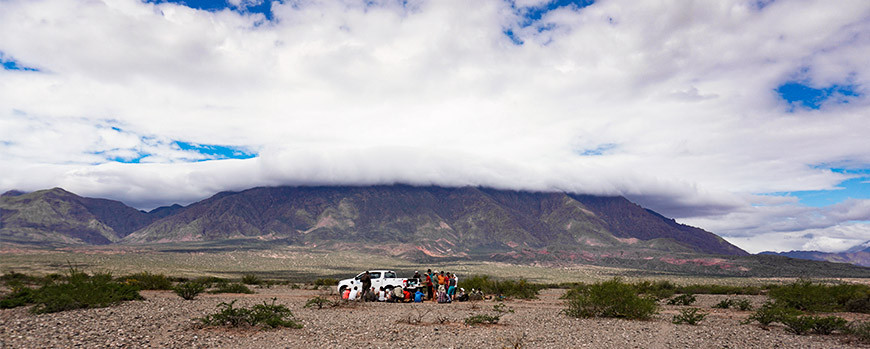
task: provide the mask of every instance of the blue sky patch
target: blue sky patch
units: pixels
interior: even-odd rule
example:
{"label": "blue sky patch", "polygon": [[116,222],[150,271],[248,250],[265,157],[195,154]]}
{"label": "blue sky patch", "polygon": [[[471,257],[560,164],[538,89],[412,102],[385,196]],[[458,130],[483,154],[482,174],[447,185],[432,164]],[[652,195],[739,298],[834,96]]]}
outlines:
{"label": "blue sky patch", "polygon": [[263,14],[267,20],[273,20],[273,15],[271,9],[272,0],[263,0],[259,3],[251,5],[245,5],[245,1],[243,1],[241,6],[235,6],[224,0],[144,0],[145,2],[158,4],[161,3],[172,3],[186,6],[191,8],[213,12],[228,9],[244,14],[255,13]]}
{"label": "blue sky patch", "polygon": [[[116,156],[112,157],[108,157],[107,160],[112,162],[129,163],[139,163],[146,157],[150,155],[146,153],[137,152],[137,156],[133,157],[122,157]],[[103,155],[107,152],[97,152],[96,155]]]}
{"label": "blue sky patch", "polygon": [[206,156],[210,160],[233,159],[247,159],[256,157],[257,153],[253,152],[242,147],[220,145],[198,144],[186,142],[176,141],[172,144],[177,146],[182,150],[196,152]]}
{"label": "blue sky patch", "polygon": [[32,71],[37,72],[40,70],[30,67],[23,65],[19,62],[0,51],[0,64],[2,64],[4,70]]}
{"label": "blue sky patch", "polygon": [[[246,147],[211,144],[203,144],[181,141],[176,141],[159,137],[135,135],[110,122],[103,125],[98,125],[98,128],[109,129],[121,134],[137,136],[140,144],[129,148],[113,148],[92,152],[92,154],[102,156],[107,161],[125,163],[135,163],[159,161],[164,162],[197,162],[213,160],[240,159],[248,159],[257,157],[258,153]],[[151,157],[155,158],[145,160]]]}
{"label": "blue sky patch", "polygon": [[[520,22],[516,24],[521,28],[526,28],[534,25],[547,13],[554,10],[567,7],[575,11],[594,4],[595,0],[550,0],[544,4],[536,7],[517,7],[515,3],[511,1],[511,5],[515,12],[520,18]],[[522,45],[524,42],[515,32],[512,28],[507,28],[502,32],[516,45]],[[538,32],[541,32],[554,29],[556,26],[551,23],[538,26],[537,28]]]}
{"label": "blue sky patch", "polygon": [[603,155],[611,150],[616,149],[617,145],[613,143],[607,143],[605,144],[601,144],[594,148],[590,149],[584,149],[578,153],[582,156],[598,156]]}
{"label": "blue sky patch", "polygon": [[539,20],[548,12],[565,7],[569,7],[575,10],[583,8],[594,4],[595,0],[552,0],[547,3],[539,7],[525,8],[520,9],[520,13],[523,15],[524,21],[521,26],[527,26]]}
{"label": "blue sky patch", "polygon": [[517,36],[515,34],[512,29],[507,29],[502,32],[509,38],[510,38],[514,45],[522,45],[524,42]]}
{"label": "blue sky patch", "polygon": [[870,199],[870,169],[849,170],[839,169],[831,169],[832,172],[841,173],[856,176],[843,182],[837,186],[841,189],[827,190],[797,191],[793,192],[775,193],[773,195],[789,196],[796,197],[802,205],[814,207],[822,207],[836,204],[851,199]]}
{"label": "blue sky patch", "polygon": [[791,105],[790,111],[793,111],[795,106],[799,106],[810,109],[819,109],[824,102],[834,99],[834,102],[841,104],[849,103],[850,97],[858,97],[857,86],[851,84],[843,85],[833,85],[821,88],[815,88],[803,83],[797,82],[788,82],[776,88],[776,92]]}
{"label": "blue sky patch", "polygon": [[758,10],[762,10],[766,7],[775,2],[775,0],[759,0],[755,1],[755,6]]}

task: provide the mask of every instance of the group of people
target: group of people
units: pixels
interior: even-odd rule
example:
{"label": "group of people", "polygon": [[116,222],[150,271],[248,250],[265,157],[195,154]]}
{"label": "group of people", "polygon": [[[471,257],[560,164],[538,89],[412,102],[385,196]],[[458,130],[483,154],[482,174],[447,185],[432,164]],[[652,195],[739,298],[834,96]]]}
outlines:
{"label": "group of people", "polygon": [[439,272],[428,269],[427,272],[421,275],[418,271],[415,271],[413,278],[420,280],[423,288],[425,288],[427,292],[426,300],[431,300],[440,303],[450,303],[455,299],[459,301],[467,300],[464,289],[459,289],[461,293],[457,296],[458,275],[443,271]]}
{"label": "group of people", "polygon": [[458,278],[456,274],[443,271],[433,271],[429,268],[426,273],[420,275],[419,271],[415,271],[413,278],[419,280],[417,284],[406,288],[398,287],[387,289],[383,286],[376,290],[371,284],[371,279],[367,271],[360,279],[361,290],[354,289],[345,289],[341,297],[345,300],[356,300],[390,302],[415,302],[432,301],[440,303],[449,303],[453,301],[467,301],[469,297],[462,288],[458,288]]}

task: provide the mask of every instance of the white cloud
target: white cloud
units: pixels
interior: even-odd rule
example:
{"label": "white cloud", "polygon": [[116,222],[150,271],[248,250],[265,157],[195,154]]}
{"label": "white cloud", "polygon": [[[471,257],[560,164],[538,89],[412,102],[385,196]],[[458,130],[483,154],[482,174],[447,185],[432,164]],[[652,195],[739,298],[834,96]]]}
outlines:
{"label": "white cloud", "polygon": [[796,250],[813,250],[825,252],[842,252],[867,240],[870,235],[870,223],[864,222],[848,222],[834,225],[829,227],[790,232],[767,232],[753,235],[726,237],[728,241],[738,245],[750,252],[755,253],[765,251],[773,251],[780,252]]}
{"label": "white cloud", "polygon": [[[272,2],[275,21],[263,23],[263,15],[200,11],[172,4],[148,4],[133,0],[91,1],[0,1],[0,52],[42,72],[0,71],[0,190],[62,186],[77,193],[113,197],[142,207],[201,199],[221,190],[273,184],[401,182],[450,185],[478,184],[505,188],[566,190],[599,194],[622,194],[665,214],[737,239],[837,226],[863,216],[866,203],[854,202],[819,211],[755,193],[832,189],[848,176],[815,167],[824,164],[870,165],[866,142],[870,68],[864,62],[870,51],[867,1],[772,2],[759,11],[754,1],[685,2],[600,1],[576,12],[566,7],[546,14],[539,23],[524,28],[508,1],[423,1],[378,3],[302,1]],[[773,91],[780,83],[798,78],[818,87],[847,82],[860,88],[848,104],[826,104],[819,110],[788,112],[788,105]],[[240,146],[261,150],[258,159],[188,163],[198,155],[172,147],[173,141]],[[139,164],[106,163],[106,158],[132,158],[142,153],[154,154]],[[518,47],[502,32],[509,27],[525,43]],[[614,145],[600,156],[580,156],[603,145]],[[235,6],[253,5],[256,1],[236,0]]]}

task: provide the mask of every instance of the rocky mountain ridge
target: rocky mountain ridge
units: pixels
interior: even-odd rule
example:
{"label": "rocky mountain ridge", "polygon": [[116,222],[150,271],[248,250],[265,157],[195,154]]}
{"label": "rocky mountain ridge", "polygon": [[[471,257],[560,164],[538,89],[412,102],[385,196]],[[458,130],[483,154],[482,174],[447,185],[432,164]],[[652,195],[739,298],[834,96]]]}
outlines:
{"label": "rocky mountain ridge", "polygon": [[810,251],[795,250],[786,252],[773,252],[769,251],[761,252],[761,254],[766,254],[784,256],[792,258],[820,261],[825,261],[839,263],[848,263],[868,267],[870,267],[870,240],[852,247],[842,252],[832,252]]}
{"label": "rocky mountain ridge", "polygon": [[136,210],[117,201],[81,197],[58,188],[30,193],[11,193],[0,196],[0,241],[31,244],[50,243],[79,244],[130,244],[247,239],[269,240],[287,244],[326,248],[360,246],[394,255],[441,257],[481,256],[527,250],[550,252],[563,251],[604,251],[619,250],[623,253],[654,251],[732,255],[746,255],[744,251],[709,232],[681,224],[635,204],[622,197],[605,197],[559,193],[526,192],[472,187],[451,188],[391,185],[387,186],[262,187],[236,192],[223,192],[185,207],[177,205],[163,207],[147,212]]}

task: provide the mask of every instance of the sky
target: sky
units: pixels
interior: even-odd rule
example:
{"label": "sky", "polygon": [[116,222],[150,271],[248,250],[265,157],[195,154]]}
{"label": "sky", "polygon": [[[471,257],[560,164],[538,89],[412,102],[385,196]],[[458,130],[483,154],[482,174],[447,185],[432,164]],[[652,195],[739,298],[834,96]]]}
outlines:
{"label": "sky", "polygon": [[837,252],[870,239],[870,1],[728,0],[711,1],[557,0],[225,0],[0,0],[0,191],[61,187],[81,195],[117,199],[140,209],[201,200],[221,191],[280,185],[360,185],[397,183],[621,195],[676,220],[714,232],[749,252],[809,249]]}

